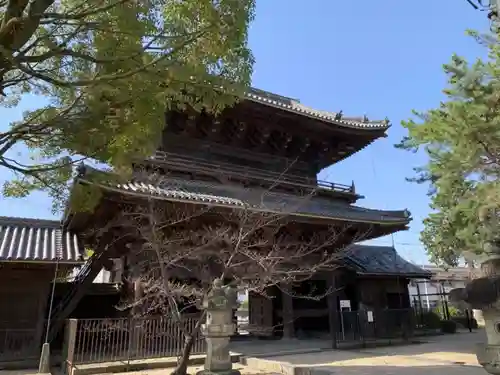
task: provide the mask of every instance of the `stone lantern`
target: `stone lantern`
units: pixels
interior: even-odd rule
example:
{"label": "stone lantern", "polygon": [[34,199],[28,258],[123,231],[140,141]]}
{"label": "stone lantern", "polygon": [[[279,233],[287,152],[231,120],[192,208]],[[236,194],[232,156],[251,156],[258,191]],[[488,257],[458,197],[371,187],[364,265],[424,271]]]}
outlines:
{"label": "stone lantern", "polygon": [[486,343],[482,343],[477,345],[476,353],[478,361],[484,368],[490,374],[500,375],[500,297],[499,293],[500,289],[500,248],[497,243],[490,242],[486,244],[483,257],[479,261],[484,276],[469,282],[465,288],[461,288],[453,289],[449,294],[450,302],[467,306],[469,308],[482,310],[485,325],[486,337]]}
{"label": "stone lantern", "polygon": [[203,325],[201,332],[205,336],[207,343],[207,353],[204,368],[198,375],[240,375],[239,371],[233,369],[230,355],[229,346],[230,337],[235,333],[236,327],[233,321],[233,310],[238,307],[237,296],[236,289],[229,286],[224,286],[222,280],[216,278],[210,292],[203,301],[203,307],[206,311],[206,324]]}

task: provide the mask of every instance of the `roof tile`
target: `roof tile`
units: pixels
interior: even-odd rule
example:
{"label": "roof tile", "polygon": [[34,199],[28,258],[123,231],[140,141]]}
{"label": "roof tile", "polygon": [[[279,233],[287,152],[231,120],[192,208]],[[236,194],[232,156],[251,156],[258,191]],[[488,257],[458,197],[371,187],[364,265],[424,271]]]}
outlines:
{"label": "roof tile", "polygon": [[52,263],[58,261],[66,263],[83,263],[83,258],[84,250],[79,240],[76,235],[63,230],[59,221],[6,217],[0,217],[0,262],[5,261],[35,262]]}
{"label": "roof tile", "polygon": [[381,129],[381,130],[389,128],[389,121],[385,120],[379,121],[370,121],[362,117],[360,118],[349,118],[340,116],[340,120],[338,117],[340,113],[319,110],[303,105],[296,99],[289,98],[261,90],[257,89],[252,89],[245,93],[246,99],[252,101],[277,108],[280,108],[292,112],[321,120],[344,127],[347,127],[361,129]]}
{"label": "roof tile", "polygon": [[[320,196],[303,196],[274,192],[263,189],[250,188],[191,180],[183,180],[171,178],[157,182],[144,182],[139,179],[123,184],[105,186],[111,188],[117,188],[125,192],[155,196],[165,199],[204,202],[217,205],[225,205],[245,207],[273,212],[281,212],[292,215],[312,216],[352,221],[383,223],[406,224],[411,220],[410,214],[407,210],[393,211],[388,211],[369,209],[351,205],[345,202]],[[87,181],[92,183],[92,179]]]}
{"label": "roof tile", "polygon": [[346,260],[346,264],[350,266],[356,271],[361,274],[378,275],[385,275],[390,274],[412,277],[432,277],[431,272],[409,262],[400,256],[394,248],[389,246],[359,245],[353,245],[349,250],[349,254]]}

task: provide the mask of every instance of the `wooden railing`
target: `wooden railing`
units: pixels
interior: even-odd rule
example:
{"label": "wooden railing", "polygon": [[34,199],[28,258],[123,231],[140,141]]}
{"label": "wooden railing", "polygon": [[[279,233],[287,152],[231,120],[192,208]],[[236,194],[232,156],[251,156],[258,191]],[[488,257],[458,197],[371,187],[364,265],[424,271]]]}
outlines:
{"label": "wooden railing", "polygon": [[278,185],[288,185],[294,187],[300,187],[312,189],[317,188],[324,190],[350,194],[356,194],[354,184],[348,185],[319,180],[315,178],[309,178],[288,173],[285,171],[279,172],[275,172],[244,166],[236,166],[230,163],[216,162],[216,163],[193,157],[186,157],[182,155],[158,151],[149,159],[151,161],[183,171],[190,172],[206,173],[211,175],[218,173],[229,178],[238,178],[262,181]]}

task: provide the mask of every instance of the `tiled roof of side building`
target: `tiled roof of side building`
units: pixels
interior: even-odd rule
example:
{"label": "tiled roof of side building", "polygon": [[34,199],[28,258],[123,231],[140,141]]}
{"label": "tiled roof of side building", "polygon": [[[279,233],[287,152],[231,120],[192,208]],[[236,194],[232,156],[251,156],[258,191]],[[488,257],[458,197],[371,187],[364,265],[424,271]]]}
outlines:
{"label": "tiled roof of side building", "polygon": [[[135,180],[128,183],[118,184],[114,183],[100,184],[104,188],[138,196],[149,197],[154,196],[160,199],[175,201],[186,201],[197,202],[205,204],[241,207],[246,207],[250,209],[281,213],[289,215],[317,217],[369,223],[406,224],[412,220],[410,214],[407,210],[395,211],[386,211],[370,209],[354,206],[347,203],[318,196],[309,196],[301,197],[289,194],[266,191],[265,189],[246,189],[239,186],[234,186],[198,181],[179,180],[170,178],[158,182]],[[93,184],[91,176],[83,175],[80,179]]]}
{"label": "tiled roof of side building", "polygon": [[348,249],[348,253],[345,260],[346,264],[362,275],[390,275],[420,278],[418,277],[431,278],[432,272],[424,269],[404,259],[397,253],[396,249],[390,246],[358,245],[353,245]]}
{"label": "tiled roof of side building", "polygon": [[275,94],[262,90],[253,88],[244,94],[246,99],[255,102],[316,119],[343,127],[370,130],[383,130],[388,129],[390,125],[387,119],[379,121],[368,120],[365,116],[357,117],[349,117],[343,116],[341,112],[334,112],[319,110],[301,104],[299,100],[286,97]]}
{"label": "tiled roof of side building", "polygon": [[54,263],[58,261],[62,263],[73,264],[79,264],[83,263],[84,249],[76,235],[62,229],[61,221],[8,217],[0,217],[0,262],[21,262]]}

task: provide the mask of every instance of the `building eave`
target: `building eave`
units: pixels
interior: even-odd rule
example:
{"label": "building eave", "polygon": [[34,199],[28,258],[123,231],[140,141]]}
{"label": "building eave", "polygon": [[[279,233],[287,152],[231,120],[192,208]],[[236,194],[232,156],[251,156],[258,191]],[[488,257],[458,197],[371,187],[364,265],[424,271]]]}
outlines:
{"label": "building eave", "polygon": [[76,265],[83,264],[84,249],[78,237],[70,231],[64,230],[60,221],[10,217],[0,217],[0,263],[35,264],[39,265],[60,264]]}
{"label": "building eave", "polygon": [[[130,183],[113,186],[101,183],[97,183],[85,178],[79,178],[74,182],[97,187],[105,191],[128,195],[136,198],[162,200],[171,202],[186,203],[213,207],[251,210],[253,212],[261,212],[278,214],[282,214],[295,219],[303,218],[330,221],[339,221],[372,224],[394,226],[407,226],[411,220],[411,217],[403,211],[377,211],[385,214],[373,219],[363,218],[360,214],[374,211],[349,205],[346,205],[340,209],[353,213],[353,217],[337,215],[333,215],[316,214],[312,212],[289,212],[283,211],[269,207],[262,208],[248,203],[240,199],[230,197],[204,194],[195,195],[176,191],[175,194],[164,194],[162,189],[144,184],[131,185]],[[359,211],[358,217],[354,214]]]}
{"label": "building eave", "polygon": [[257,103],[310,118],[341,127],[359,130],[372,131],[385,131],[391,126],[388,120],[379,121],[372,121],[360,119],[352,119],[342,116],[338,113],[313,109],[313,108],[301,104],[299,100],[286,97],[271,93],[260,89],[252,88],[244,94],[244,99]]}

